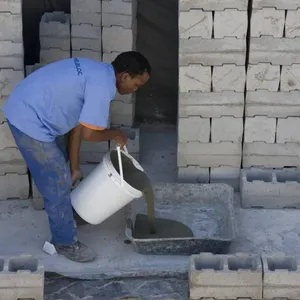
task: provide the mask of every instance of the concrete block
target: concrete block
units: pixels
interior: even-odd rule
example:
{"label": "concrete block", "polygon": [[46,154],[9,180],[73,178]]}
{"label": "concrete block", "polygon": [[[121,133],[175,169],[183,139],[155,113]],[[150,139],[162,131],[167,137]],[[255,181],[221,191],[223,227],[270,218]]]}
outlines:
{"label": "concrete block", "polygon": [[15,199],[28,199],[29,195],[29,182],[28,175],[26,174],[7,174],[3,176],[0,176],[0,200]]}
{"label": "concrete block", "polygon": [[179,112],[178,117],[199,116],[206,118],[219,118],[222,116],[232,116],[238,118],[243,117],[244,109],[244,93],[227,92],[213,93],[205,93],[197,91],[193,91],[188,93],[179,93]]}
{"label": "concrete block", "polygon": [[131,104],[135,102],[135,95],[133,94],[122,95],[118,93],[118,90],[114,99],[114,100],[119,101],[121,101],[125,103]]}
{"label": "concrete block", "polygon": [[113,52],[105,53],[104,51],[103,56],[103,62],[111,63],[121,52]]}
{"label": "concrete block", "polygon": [[44,299],[44,267],[38,263],[38,259],[31,255],[26,255],[22,255],[9,257],[10,258],[0,258],[2,267],[0,270],[0,292],[2,299],[8,300],[21,299],[31,299],[40,300]]}
{"label": "concrete block", "polygon": [[6,12],[10,12],[13,14],[22,14],[22,1],[20,0],[0,0],[0,13]]}
{"label": "concrete block", "polygon": [[112,14],[127,15],[131,15],[135,16],[136,14],[135,0],[131,1],[132,0],[127,1],[119,0],[102,0],[102,10],[103,14]]}
{"label": "concrete block", "polygon": [[132,126],[134,121],[135,109],[135,103],[130,104],[119,101],[113,100],[115,101],[112,101],[110,106],[111,124],[115,125]]}
{"label": "concrete block", "polygon": [[179,65],[199,64],[211,66],[215,66],[219,65],[228,64],[245,65],[246,51],[246,39],[237,39],[233,37],[227,37],[223,39],[205,39],[193,37],[187,39],[180,39],[179,44]]}
{"label": "concrete block", "polygon": [[272,36],[278,38],[283,37],[285,21],[285,10],[278,10],[274,8],[265,8],[261,9],[252,9],[251,26],[251,37]]}
{"label": "concrete block", "polygon": [[236,9],[226,9],[223,11],[216,11],[214,15],[214,38],[235,37],[241,39],[246,38],[248,24],[248,20],[247,11],[239,11]]}
{"label": "concrete block", "polygon": [[179,69],[179,86],[180,92],[187,92],[195,90],[198,90],[204,92],[210,92],[211,90],[211,67],[207,66],[203,66],[199,64],[192,64],[194,65],[184,66],[180,66]]}
{"label": "concrete block", "polygon": [[182,11],[187,11],[191,9],[201,9],[209,11],[221,11],[227,8],[232,8],[240,10],[247,10],[248,2],[247,0],[235,0],[237,1],[229,0],[216,0],[212,1],[202,0],[180,0],[179,3],[179,10]]}
{"label": "concrete block", "polygon": [[276,118],[270,118],[263,116],[258,116],[254,117],[246,117],[245,124],[245,128],[244,139],[245,143],[259,142],[274,143],[275,143],[276,127],[277,125]]}
{"label": "concrete block", "polygon": [[131,15],[114,14],[110,14],[102,13],[102,25],[103,27],[120,26],[126,29],[136,28],[134,27],[136,26],[135,23],[137,22],[136,17],[134,17]]}
{"label": "concrete block", "polygon": [[[140,129],[138,128],[134,128],[126,126],[114,126],[113,128],[119,129],[126,133],[128,139],[126,145],[128,151],[130,155],[137,154],[139,154],[140,150]],[[110,150],[116,149],[117,144],[113,141],[110,141]]]}
{"label": "concrete block", "polygon": [[83,50],[72,50],[72,57],[85,58],[94,59],[92,60],[102,61],[102,55],[101,51]]}
{"label": "concrete block", "polygon": [[299,156],[300,156],[298,143],[274,144],[267,143],[263,142],[256,142],[252,143],[244,143],[243,148],[243,167],[246,168],[254,167],[271,168],[297,167],[300,167],[300,161]]}
{"label": "concrete block", "polygon": [[109,151],[109,143],[107,142],[94,142],[82,141],[81,144],[80,148],[80,152],[101,152],[105,153]]}
{"label": "concrete block", "polygon": [[1,124],[6,121],[6,118],[2,109],[4,105],[6,102],[7,98],[6,96],[2,96],[2,98],[0,95],[0,124]]}
{"label": "concrete block", "polygon": [[71,40],[69,35],[69,38],[64,38],[46,37],[40,37],[40,43],[41,49],[49,49],[54,48],[63,50],[68,51],[70,51],[71,45]]}
{"label": "concrete block", "polygon": [[43,64],[48,64],[59,60],[66,59],[71,57],[70,51],[65,51],[60,49],[56,49],[52,48],[54,49],[41,49],[40,52],[40,63]]}
{"label": "concrete block", "polygon": [[15,141],[7,123],[5,122],[2,124],[0,124],[0,150],[2,150],[8,148],[15,148],[16,146]]}
{"label": "concrete block", "polygon": [[101,39],[101,27],[93,26],[89,24],[83,24],[79,25],[72,25],[72,29],[71,34],[72,38],[92,39]]}
{"label": "concrete block", "polygon": [[99,37],[99,39],[83,38],[76,38],[72,37],[71,40],[72,50],[80,51],[84,50],[88,50],[96,52],[101,52],[102,46],[102,41]]}
{"label": "concrete block", "polygon": [[46,65],[44,64],[37,63],[33,65],[26,65],[25,68],[25,73],[26,77],[30,75],[32,73],[36,71]]}
{"label": "concrete block", "polygon": [[101,0],[89,0],[88,2],[84,0],[72,0],[71,3],[71,15],[75,12],[80,12],[97,13],[101,13],[102,9],[101,2]]}
{"label": "concrete block", "polygon": [[288,10],[286,15],[285,26],[285,37],[290,38],[299,37],[300,35],[300,9],[296,9],[298,10]]}
{"label": "concrete block", "polygon": [[117,52],[130,51],[134,49],[133,40],[133,31],[130,29],[125,29],[121,27],[115,26],[111,26],[113,27],[103,27],[103,33],[102,31],[103,37],[102,36],[103,46],[103,52]]}
{"label": "concrete block", "polygon": [[212,82],[212,87],[214,92],[231,91],[240,92],[244,92],[246,79],[246,73],[245,66],[239,66],[227,64],[227,65],[213,67]]}
{"label": "concrete block", "polygon": [[84,152],[80,153],[80,163],[97,163],[101,162],[103,158],[106,153],[94,152]]}
{"label": "concrete block", "polygon": [[222,183],[227,184],[233,187],[233,188],[236,192],[239,191],[240,181],[240,168],[235,168],[223,166],[224,167],[212,168],[210,170],[210,183]]}
{"label": "concrete block", "polygon": [[202,168],[199,166],[189,166],[185,167],[179,167],[178,170],[178,182],[183,183],[200,183],[204,184],[205,183],[209,183],[209,168]]}
{"label": "concrete block", "polygon": [[192,142],[201,142],[208,143],[210,138],[210,119],[208,118],[203,118],[199,116],[190,116],[192,117],[184,118],[179,118],[178,121],[178,142],[181,143],[194,141]]}
{"label": "concrete block", "polygon": [[260,116],[258,115],[276,118],[285,118],[289,116],[300,116],[300,91],[284,92],[255,91],[249,91],[246,96],[245,113],[246,117]]}
{"label": "concrete block", "polygon": [[23,70],[24,68],[23,54],[24,52],[23,47],[23,43],[16,43],[9,41],[0,41],[0,64],[1,68],[5,69],[10,68],[16,70]]}
{"label": "concrete block", "polygon": [[0,69],[0,97],[5,96],[9,96],[18,83],[24,79],[24,72],[22,71],[16,71],[12,69]]}
{"label": "concrete block", "polygon": [[262,280],[263,274],[261,261],[259,256],[255,255],[240,253],[233,255],[214,255],[210,253],[202,253],[198,255],[191,255],[189,263],[189,281],[190,299],[195,300],[204,298],[225,299],[250,298],[253,299],[262,299]]}
{"label": "concrete block", "polygon": [[276,142],[279,143],[293,142],[300,143],[300,134],[299,130],[300,126],[300,118],[298,117],[289,117],[286,119],[278,119],[276,137]]}
{"label": "concrete block", "polygon": [[252,8],[257,9],[259,9],[267,7],[275,7],[276,9],[293,10],[299,8],[300,6],[299,2],[296,0],[253,0],[252,7]]}
{"label": "concrete block", "polygon": [[71,17],[71,23],[72,25],[76,25],[89,24],[97,27],[101,27],[102,21],[102,17],[101,13],[82,12],[72,12]]}
{"label": "concrete block", "polygon": [[290,66],[282,66],[281,77],[280,90],[283,91],[287,91],[300,90],[300,64],[294,64]]}
{"label": "concrete block", "polygon": [[295,299],[299,298],[300,289],[299,284],[300,277],[299,266],[299,262],[297,258],[298,257],[288,256],[284,254],[277,254],[269,255],[263,254],[262,257],[264,277],[263,278],[263,298],[266,299],[282,298],[289,299]]}
{"label": "concrete block", "polygon": [[55,11],[57,12],[45,13],[44,13],[41,19],[39,27],[39,33],[40,37],[47,37],[64,38],[69,39],[70,37],[70,15],[60,11]]}
{"label": "concrete block", "polygon": [[212,39],[212,31],[213,27],[212,12],[205,12],[201,9],[197,10],[192,10],[184,12],[179,12],[179,39],[187,39],[191,37],[199,37],[208,39]]}
{"label": "concrete block", "polygon": [[241,144],[235,144],[230,142],[214,143],[208,143],[191,142],[187,143],[178,143],[177,167],[185,167],[191,165],[197,165],[205,168],[208,167],[216,167],[223,166],[240,167],[241,163],[241,159],[242,149]]}
{"label": "concrete block", "polygon": [[211,139],[212,143],[227,142],[240,143],[242,142],[243,130],[243,118],[235,118],[231,116],[223,116],[225,117],[217,118],[212,118],[211,127]]}
{"label": "concrete block", "polygon": [[22,18],[22,14],[12,14],[8,12],[4,13],[5,12],[0,12],[0,29],[1,27],[0,36],[0,40],[3,41],[11,41],[19,43],[22,43],[23,39],[22,30],[23,32]]}
{"label": "concrete block", "polygon": [[274,91],[278,91],[279,89],[280,75],[280,66],[270,65],[272,64],[266,63],[260,63],[256,65],[249,65],[248,67],[247,78],[247,91],[263,90]]}
{"label": "concrete block", "polygon": [[21,154],[18,149],[19,148],[6,148],[1,150],[0,151],[0,176],[2,176],[11,173],[15,173],[20,175],[27,174],[27,167],[23,158]]}
{"label": "concrete block", "polygon": [[267,63],[271,63],[273,65],[290,65],[300,63],[300,37],[290,38],[275,38],[266,36],[268,37],[252,38],[251,40],[250,47],[249,64],[257,64],[261,62]]}

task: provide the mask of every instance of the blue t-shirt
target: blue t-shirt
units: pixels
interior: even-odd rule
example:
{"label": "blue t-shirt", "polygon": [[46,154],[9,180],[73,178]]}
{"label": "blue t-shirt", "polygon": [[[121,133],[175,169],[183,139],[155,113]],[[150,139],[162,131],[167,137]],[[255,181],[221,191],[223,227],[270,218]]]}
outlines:
{"label": "blue t-shirt", "polygon": [[29,136],[40,141],[49,142],[53,141],[57,136],[65,134],[80,123],[86,124],[96,128],[106,128],[108,124],[110,103],[115,96],[116,92],[116,80],[114,70],[112,64],[97,62],[89,59],[81,58],[73,58],[56,62],[48,65],[34,72],[19,83],[9,97],[3,108],[6,117],[10,122],[14,126]]}

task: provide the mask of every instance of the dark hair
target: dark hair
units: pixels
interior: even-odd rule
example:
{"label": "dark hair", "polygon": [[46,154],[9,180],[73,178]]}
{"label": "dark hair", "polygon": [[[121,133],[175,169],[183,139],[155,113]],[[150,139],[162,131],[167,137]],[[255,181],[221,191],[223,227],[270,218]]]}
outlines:
{"label": "dark hair", "polygon": [[149,73],[150,76],[151,72],[151,67],[147,59],[141,53],[134,51],[127,51],[129,52],[124,52],[118,55],[112,63],[113,66],[115,70],[115,72],[119,73],[126,72],[132,77],[134,77],[138,75],[142,75],[145,72]]}

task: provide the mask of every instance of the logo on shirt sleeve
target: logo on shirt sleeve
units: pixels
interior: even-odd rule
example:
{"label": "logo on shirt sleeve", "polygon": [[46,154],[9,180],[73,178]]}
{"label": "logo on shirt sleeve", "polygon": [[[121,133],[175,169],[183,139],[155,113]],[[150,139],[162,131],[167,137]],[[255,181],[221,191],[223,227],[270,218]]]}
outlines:
{"label": "logo on shirt sleeve", "polygon": [[74,61],[76,69],[78,76],[82,76],[83,75],[83,71],[82,71],[80,63],[78,58],[74,58]]}

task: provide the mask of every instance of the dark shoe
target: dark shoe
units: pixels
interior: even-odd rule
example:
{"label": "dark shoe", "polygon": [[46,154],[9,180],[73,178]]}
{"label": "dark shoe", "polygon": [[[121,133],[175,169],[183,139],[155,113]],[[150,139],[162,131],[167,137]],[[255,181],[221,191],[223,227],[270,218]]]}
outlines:
{"label": "dark shoe", "polygon": [[96,254],[84,244],[78,241],[74,244],[70,245],[55,245],[56,250],[58,254],[65,256],[67,258],[72,261],[79,262],[81,263],[94,261],[96,258]]}

